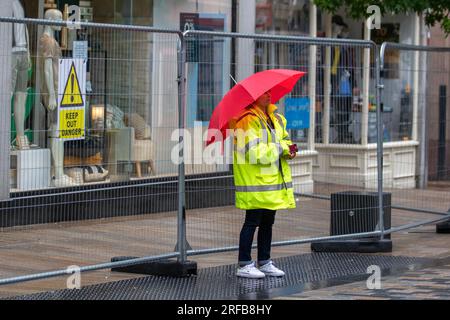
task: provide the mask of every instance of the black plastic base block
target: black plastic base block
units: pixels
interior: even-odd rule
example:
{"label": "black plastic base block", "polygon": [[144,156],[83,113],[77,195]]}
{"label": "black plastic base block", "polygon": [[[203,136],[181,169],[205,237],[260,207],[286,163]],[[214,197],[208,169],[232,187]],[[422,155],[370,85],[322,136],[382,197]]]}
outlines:
{"label": "black plastic base block", "polygon": [[381,240],[338,240],[319,242],[315,242],[311,243],[311,250],[314,252],[344,252],[367,253],[392,252],[392,240],[387,239]]}
{"label": "black plastic base block", "polygon": [[[176,260],[163,260],[157,261],[144,263],[122,267],[112,268],[111,271],[115,272],[119,272],[152,275],[159,276],[182,277],[187,277],[193,275],[197,275],[197,263],[194,261],[187,261],[183,263],[179,262]],[[115,257],[111,259],[111,262],[116,262],[126,260],[135,259],[138,257]]]}
{"label": "black plastic base block", "polygon": [[449,234],[450,232],[450,221],[445,221],[441,223],[438,223],[436,226],[436,233],[447,234]]}

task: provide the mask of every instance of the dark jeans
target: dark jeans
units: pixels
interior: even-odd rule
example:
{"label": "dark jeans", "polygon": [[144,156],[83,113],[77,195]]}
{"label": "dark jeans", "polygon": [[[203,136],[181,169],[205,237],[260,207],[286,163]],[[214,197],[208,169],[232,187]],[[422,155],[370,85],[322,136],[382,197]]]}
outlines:
{"label": "dark jeans", "polygon": [[245,221],[240,234],[239,249],[239,265],[242,266],[252,263],[251,253],[251,249],[256,228],[259,227],[257,239],[258,251],[258,262],[261,266],[270,260],[270,256],[272,236],[272,227],[274,223],[275,215],[276,211],[267,209],[255,209],[253,210],[247,210],[246,213]]}

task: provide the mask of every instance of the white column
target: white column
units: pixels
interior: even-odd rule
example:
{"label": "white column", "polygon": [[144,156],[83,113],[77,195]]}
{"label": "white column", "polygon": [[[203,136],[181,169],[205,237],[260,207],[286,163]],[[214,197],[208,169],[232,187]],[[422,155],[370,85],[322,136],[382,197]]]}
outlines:
{"label": "white column", "polygon": [[[237,65],[236,72],[236,80],[239,81],[254,73],[254,57],[255,53],[254,40],[246,39],[238,39],[236,42],[237,53],[236,54],[236,61]],[[255,0],[240,0],[238,7],[238,33],[255,33],[256,2]]]}
{"label": "white column", "polygon": [[[330,110],[330,99],[331,77],[331,46],[327,46],[325,50],[325,58],[324,81],[324,91],[323,114],[322,124],[323,144],[329,144]],[[327,13],[325,16],[325,28],[326,38],[332,38],[332,15]]]}
{"label": "white column", "polygon": [[[369,95],[370,73],[370,48],[366,48],[362,50],[364,50],[363,66],[363,78],[362,87],[363,101],[361,113],[361,145],[368,145],[368,117]],[[367,27],[370,23],[370,17],[364,25],[364,40],[370,40],[370,29]]]}
{"label": "white column", "polygon": [[[414,67],[413,72],[413,117],[412,138],[413,142],[418,140],[418,103],[419,93],[418,95],[419,87],[419,51],[414,51],[414,58],[413,63]],[[420,16],[416,14],[413,15],[414,23],[414,45],[420,45]]]}
{"label": "white column", "polygon": [[[0,198],[1,200],[9,198],[10,186],[10,134],[11,112],[11,68],[12,32],[10,23],[0,23],[0,109]],[[2,0],[0,3],[0,16],[7,17],[12,16],[12,4],[11,0]]]}
{"label": "white column", "polygon": [[[311,45],[309,49],[309,57],[308,80],[310,107],[310,127],[308,137],[308,150],[315,150],[315,111],[316,89],[316,69],[317,45]],[[310,20],[309,29],[310,30],[309,34],[312,38],[317,36],[317,8],[313,1],[314,0],[310,0],[309,22]]]}
{"label": "white column", "polygon": [[[420,118],[421,122],[420,131],[420,143],[419,147],[420,153],[420,161],[419,184],[420,188],[425,188],[427,184],[428,176],[427,145],[428,147],[427,134],[427,109],[426,92],[427,88],[426,84],[427,72],[427,52],[421,52],[420,57],[420,69],[421,67],[420,80],[422,86],[420,86],[420,97],[419,101],[420,107]],[[427,46],[427,29],[425,23],[425,18],[423,14],[420,14],[420,42],[422,46]]]}

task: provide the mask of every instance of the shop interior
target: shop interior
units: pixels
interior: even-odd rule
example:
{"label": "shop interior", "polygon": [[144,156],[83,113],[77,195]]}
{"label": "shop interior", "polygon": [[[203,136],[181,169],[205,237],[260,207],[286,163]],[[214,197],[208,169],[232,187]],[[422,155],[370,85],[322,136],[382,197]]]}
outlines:
{"label": "shop interior", "polygon": [[[136,52],[149,54],[151,49],[143,35],[132,35],[125,31],[107,32],[101,29],[73,28],[47,26],[43,27],[32,24],[17,25],[13,29],[12,68],[13,72],[11,106],[11,169],[10,180],[11,192],[63,187],[74,187],[93,184],[130,181],[155,176],[155,148],[150,125],[149,99],[142,93],[151,91],[149,79],[124,82],[119,79],[133,79],[133,72],[147,68],[149,61],[137,61]],[[93,22],[152,25],[152,0],[139,1],[103,0],[82,1],[74,0],[14,0],[14,18],[34,18],[60,20],[69,20],[75,15],[79,21]],[[79,75],[76,82],[67,80],[66,85],[83,87],[83,122],[84,135],[62,141],[58,135],[60,121],[56,105],[62,101],[58,96],[58,78],[60,70],[57,64],[59,59],[82,59],[86,65],[85,77]],[[73,5],[78,6],[78,11],[71,11]]]}

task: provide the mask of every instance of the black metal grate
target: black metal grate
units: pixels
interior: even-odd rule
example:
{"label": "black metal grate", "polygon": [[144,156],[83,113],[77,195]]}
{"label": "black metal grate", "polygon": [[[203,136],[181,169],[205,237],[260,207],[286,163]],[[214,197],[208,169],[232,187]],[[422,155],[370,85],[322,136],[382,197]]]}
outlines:
{"label": "black metal grate", "polygon": [[368,255],[341,253],[315,253],[274,259],[276,265],[286,272],[286,276],[282,278],[267,277],[261,280],[237,278],[235,275],[236,265],[229,265],[202,269],[198,270],[198,275],[187,278],[176,278],[151,276],[96,285],[88,286],[78,290],[64,290],[45,292],[23,296],[12,297],[8,299],[31,300],[146,300],[193,300],[200,299],[204,300],[213,299],[243,299],[264,297],[264,292],[269,292],[273,289],[299,286],[309,283],[350,279],[356,281],[355,276],[363,279],[369,276],[366,271],[370,265],[378,265],[384,273],[413,266],[418,266],[430,263],[432,259],[397,256],[390,256]]}

